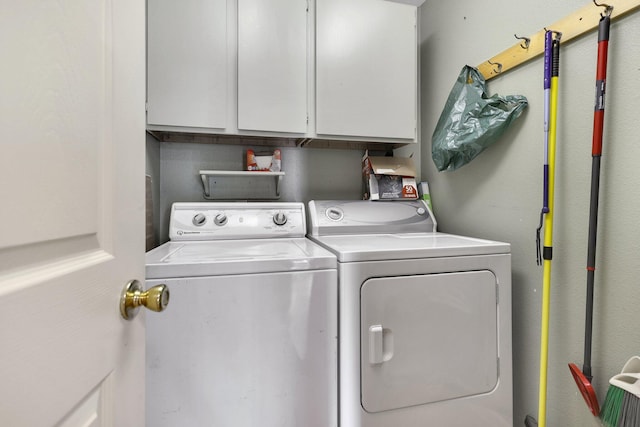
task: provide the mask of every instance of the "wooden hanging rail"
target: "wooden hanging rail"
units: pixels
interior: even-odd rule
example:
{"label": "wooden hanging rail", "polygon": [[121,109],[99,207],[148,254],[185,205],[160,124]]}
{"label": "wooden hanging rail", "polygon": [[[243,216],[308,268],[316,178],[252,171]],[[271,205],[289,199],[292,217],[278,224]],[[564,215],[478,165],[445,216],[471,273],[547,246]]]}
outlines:
{"label": "wooden hanging rail", "polygon": [[[542,54],[544,50],[544,38],[545,30],[543,29],[528,37],[528,41],[517,40],[516,44],[476,67],[487,81],[507,71]],[[579,10],[547,27],[548,30],[558,31],[562,33],[562,42],[566,42],[598,27],[600,15],[606,9],[591,2]],[[611,19],[619,17],[640,7],[640,0],[601,0],[601,2],[613,8]]]}

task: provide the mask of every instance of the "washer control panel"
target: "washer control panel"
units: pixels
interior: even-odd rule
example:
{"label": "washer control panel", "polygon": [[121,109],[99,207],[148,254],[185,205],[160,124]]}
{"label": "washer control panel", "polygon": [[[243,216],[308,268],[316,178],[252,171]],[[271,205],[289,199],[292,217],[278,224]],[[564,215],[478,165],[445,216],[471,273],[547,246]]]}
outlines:
{"label": "washer control panel", "polygon": [[281,202],[267,203],[257,202],[253,203],[229,202],[205,202],[201,203],[174,203],[171,210],[169,236],[171,240],[209,240],[287,237],[304,237],[306,233],[305,214],[304,204]]}

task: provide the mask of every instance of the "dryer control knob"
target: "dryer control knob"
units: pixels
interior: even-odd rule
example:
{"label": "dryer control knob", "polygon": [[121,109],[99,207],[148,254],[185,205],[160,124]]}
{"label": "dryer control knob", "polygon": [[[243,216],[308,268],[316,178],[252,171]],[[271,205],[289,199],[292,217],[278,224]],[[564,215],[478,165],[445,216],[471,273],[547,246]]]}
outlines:
{"label": "dryer control knob", "polygon": [[280,226],[284,225],[287,221],[287,217],[285,213],[281,212],[277,212],[273,217],[273,221],[276,225]]}
{"label": "dryer control knob", "polygon": [[227,216],[223,213],[218,213],[214,218],[214,223],[219,226],[222,226],[226,224],[228,220]]}
{"label": "dryer control knob", "polygon": [[339,221],[343,219],[344,215],[342,210],[340,208],[334,207],[330,207],[332,208],[328,208],[325,212],[326,216],[331,220],[335,221]]}
{"label": "dryer control knob", "polygon": [[206,222],[206,216],[200,212],[193,217],[192,223],[196,226],[201,226],[205,224]]}

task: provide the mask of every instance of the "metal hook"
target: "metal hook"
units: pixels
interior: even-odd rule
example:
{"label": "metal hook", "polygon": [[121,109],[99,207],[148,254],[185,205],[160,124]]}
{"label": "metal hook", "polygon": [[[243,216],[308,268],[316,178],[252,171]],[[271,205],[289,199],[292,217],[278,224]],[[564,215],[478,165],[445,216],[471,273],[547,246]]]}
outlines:
{"label": "metal hook", "polygon": [[550,30],[545,27],[543,27],[545,32],[551,32],[553,35],[555,40],[559,42],[562,36],[562,32],[557,31],[553,30]]}
{"label": "metal hook", "polygon": [[502,71],[502,64],[500,63],[494,63],[489,60],[486,61],[491,65],[497,66],[497,69],[494,68],[493,70],[496,74],[500,74]]}
{"label": "metal hook", "polygon": [[528,49],[530,45],[530,38],[526,37],[520,37],[515,34],[514,33],[514,37],[519,40],[524,40],[524,44],[520,42],[520,46],[524,49]]}
{"label": "metal hook", "polygon": [[601,17],[607,17],[611,16],[613,10],[613,6],[608,5],[604,3],[600,4],[597,3],[596,0],[593,0],[593,2],[596,6],[605,8],[605,10],[604,14],[601,14]]}

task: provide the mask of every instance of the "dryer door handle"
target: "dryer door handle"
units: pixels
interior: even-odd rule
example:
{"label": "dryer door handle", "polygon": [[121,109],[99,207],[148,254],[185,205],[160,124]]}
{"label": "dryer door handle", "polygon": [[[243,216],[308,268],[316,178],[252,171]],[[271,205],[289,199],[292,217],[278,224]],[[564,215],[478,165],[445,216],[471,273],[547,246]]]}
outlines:
{"label": "dryer door handle", "polygon": [[369,328],[369,363],[375,365],[390,361],[394,354],[394,342],[392,330],[381,325],[371,325]]}
{"label": "dryer door handle", "polygon": [[373,325],[369,327],[369,363],[375,365],[383,362],[383,349],[382,342],[383,338],[382,329],[382,325]]}
{"label": "dryer door handle", "polygon": [[373,365],[378,365],[382,363],[387,362],[393,357],[393,334],[389,328],[385,328],[381,325],[371,325],[369,328],[369,362]]}
{"label": "dryer door handle", "polygon": [[371,364],[379,364],[383,363],[383,355],[384,357],[383,348],[383,329],[382,325],[373,325],[369,327],[369,360]]}

